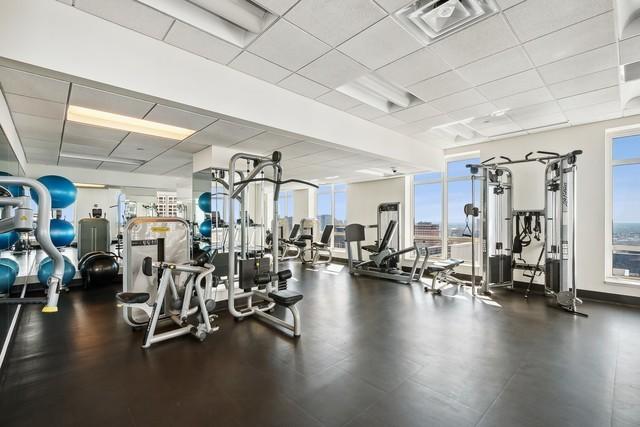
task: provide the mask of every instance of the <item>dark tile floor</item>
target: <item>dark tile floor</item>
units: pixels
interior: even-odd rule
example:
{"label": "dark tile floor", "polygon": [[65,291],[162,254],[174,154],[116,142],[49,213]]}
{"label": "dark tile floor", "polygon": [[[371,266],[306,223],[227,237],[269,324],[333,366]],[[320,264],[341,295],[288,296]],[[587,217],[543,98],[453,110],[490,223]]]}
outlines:
{"label": "dark tile floor", "polygon": [[302,290],[303,337],[296,341],[255,319],[237,323],[225,315],[218,321],[221,330],[202,344],[187,336],[141,351],[141,332],[132,332],[123,321],[113,299],[115,288],[72,291],[62,299],[61,310],[57,316],[42,316],[36,307],[27,307],[0,386],[0,426],[24,425],[99,426],[197,425],[234,426],[576,426],[640,426],[640,309],[588,302],[583,306],[590,318],[573,317],[548,306],[540,296],[527,303],[519,293],[504,291],[496,295],[493,302],[472,299],[466,294],[439,297],[424,293],[419,285],[408,286],[375,279],[311,271],[295,266],[291,288]]}

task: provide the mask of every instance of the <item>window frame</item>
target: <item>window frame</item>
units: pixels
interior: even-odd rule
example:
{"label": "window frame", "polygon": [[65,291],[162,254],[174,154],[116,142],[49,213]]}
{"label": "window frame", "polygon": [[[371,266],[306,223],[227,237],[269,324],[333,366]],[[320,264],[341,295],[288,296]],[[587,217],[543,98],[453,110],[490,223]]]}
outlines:
{"label": "window frame", "polygon": [[[424,172],[412,175],[411,176],[411,214],[412,218],[411,231],[411,237],[412,241],[415,241],[416,209],[416,197],[415,193],[417,185],[431,185],[440,184],[440,201],[441,205],[440,214],[440,239],[442,248],[444,248],[445,242],[443,230],[445,225],[444,218],[444,204],[445,200],[444,195],[444,182],[446,174],[442,172],[433,171],[435,172]],[[424,180],[416,180],[417,176],[422,175],[428,173],[440,173],[440,179]],[[444,251],[441,250],[441,253],[430,257],[437,259],[445,259],[443,256]]]}
{"label": "window frame", "polygon": [[640,251],[640,247],[623,245],[613,245],[613,198],[614,194],[613,181],[613,172],[615,166],[629,165],[640,165],[640,157],[621,160],[613,160],[613,139],[622,137],[640,135],[640,125],[632,125],[622,127],[607,129],[605,132],[604,156],[605,162],[605,216],[605,239],[604,280],[605,284],[629,286],[638,288],[640,285],[640,278],[628,278],[613,275],[613,251],[618,247],[623,250],[627,250]]}

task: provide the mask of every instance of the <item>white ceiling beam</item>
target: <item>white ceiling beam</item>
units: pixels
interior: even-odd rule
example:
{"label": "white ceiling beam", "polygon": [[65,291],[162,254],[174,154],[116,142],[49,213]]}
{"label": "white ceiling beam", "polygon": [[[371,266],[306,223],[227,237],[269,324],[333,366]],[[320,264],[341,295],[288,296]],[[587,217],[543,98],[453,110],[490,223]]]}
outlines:
{"label": "white ceiling beam", "polygon": [[441,149],[398,133],[246,75],[230,68],[213,62],[54,1],[46,0],[4,0],[0,5],[0,56],[8,63],[15,61],[59,73],[68,77],[95,82],[172,103],[177,106],[185,106],[279,130],[284,130],[315,139],[404,162],[426,170],[440,168],[443,153]]}

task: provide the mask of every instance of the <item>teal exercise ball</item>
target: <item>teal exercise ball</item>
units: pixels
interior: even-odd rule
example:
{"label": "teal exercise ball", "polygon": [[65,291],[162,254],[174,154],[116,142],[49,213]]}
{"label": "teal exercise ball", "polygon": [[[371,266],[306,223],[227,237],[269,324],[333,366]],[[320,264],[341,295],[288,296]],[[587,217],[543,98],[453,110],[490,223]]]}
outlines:
{"label": "teal exercise ball", "polygon": [[[0,184],[1,185],[9,191],[13,197],[18,197],[24,195],[24,192],[22,186],[16,185],[4,185]],[[0,171],[0,176],[13,176],[12,174],[2,171]]]}
{"label": "teal exercise ball", "polygon": [[206,213],[212,212],[211,211],[211,193],[209,192],[204,192],[199,196],[198,201],[198,205],[201,210]]}
{"label": "teal exercise ball", "polygon": [[59,219],[50,219],[50,233],[51,239],[55,247],[62,247],[67,246],[73,242],[75,235],[74,226],[69,222],[65,220]]}
{"label": "teal exercise ball", "polygon": [[[54,209],[62,209],[68,207],[76,201],[77,194],[77,190],[74,184],[69,180],[61,176],[53,175],[48,175],[37,178],[49,191],[51,196],[51,207]],[[38,203],[37,193],[31,188],[31,196],[36,203]]]}
{"label": "teal exercise ball", "polygon": [[206,220],[202,222],[199,226],[200,234],[205,237],[211,237],[211,228],[212,224],[210,219],[206,219]]}
{"label": "teal exercise ball", "polygon": [[17,275],[19,272],[19,265],[15,260],[8,258],[0,258],[0,265],[5,265],[13,269],[16,273]]}
{"label": "teal exercise ball", "polygon": [[0,233],[0,250],[6,250],[13,246],[19,239],[19,234],[15,231],[9,231],[11,232]]}
{"label": "teal exercise ball", "polygon": [[0,294],[8,294],[11,287],[14,283],[16,279],[17,275],[17,270],[11,266],[3,264],[0,264]]}
{"label": "teal exercise ball", "polygon": [[[39,265],[37,274],[39,282],[44,286],[47,286],[47,280],[51,275],[53,271],[53,262],[51,258],[47,257],[41,261]],[[72,262],[65,256],[63,256],[64,260],[64,265],[63,284],[68,285],[73,279],[76,273],[76,269]]]}

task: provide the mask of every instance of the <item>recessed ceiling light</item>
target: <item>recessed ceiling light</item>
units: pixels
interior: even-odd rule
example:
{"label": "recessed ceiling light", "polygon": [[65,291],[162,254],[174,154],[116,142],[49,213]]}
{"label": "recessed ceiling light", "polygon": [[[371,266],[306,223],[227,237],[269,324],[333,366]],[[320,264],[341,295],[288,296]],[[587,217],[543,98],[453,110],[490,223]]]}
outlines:
{"label": "recessed ceiling light", "polygon": [[497,110],[491,113],[491,116],[494,117],[501,117],[505,115],[510,109],[511,108],[507,108],[503,109]]}
{"label": "recessed ceiling light", "polygon": [[393,14],[394,19],[417,39],[425,44],[429,44],[445,36],[469,26],[498,12],[498,7],[495,0],[418,0],[402,8]]}
{"label": "recessed ceiling light", "polygon": [[103,189],[107,187],[105,184],[99,184],[83,183],[79,183],[73,182],[74,186],[78,188],[88,188]]}
{"label": "recessed ceiling light", "polygon": [[78,106],[70,105],[67,111],[67,120],[90,125],[104,127],[149,135],[170,139],[178,140],[182,140],[192,135],[195,131],[193,130],[165,124],[106,112]]}
{"label": "recessed ceiling light", "polygon": [[266,28],[277,19],[277,16],[249,1],[245,0],[138,0],[138,1],[174,18],[219,38],[243,48],[256,38]]}
{"label": "recessed ceiling light", "polygon": [[323,179],[327,180],[336,179],[340,177],[338,176],[328,176],[330,177],[326,177]]}
{"label": "recessed ceiling light", "polygon": [[379,171],[368,169],[363,169],[361,170],[357,170],[358,173],[382,177],[386,176],[385,175],[384,173]]}
{"label": "recessed ceiling light", "polygon": [[115,163],[122,164],[126,164],[139,166],[144,163],[143,161],[130,159],[126,159],[110,157],[97,156],[85,154],[65,153],[60,153],[60,157],[64,158],[84,160],[89,160],[93,161]]}
{"label": "recessed ceiling light", "polygon": [[418,98],[405,90],[397,87],[374,74],[367,74],[356,79],[337,88],[336,90],[382,111],[388,113],[401,109],[407,108],[419,102]]}

